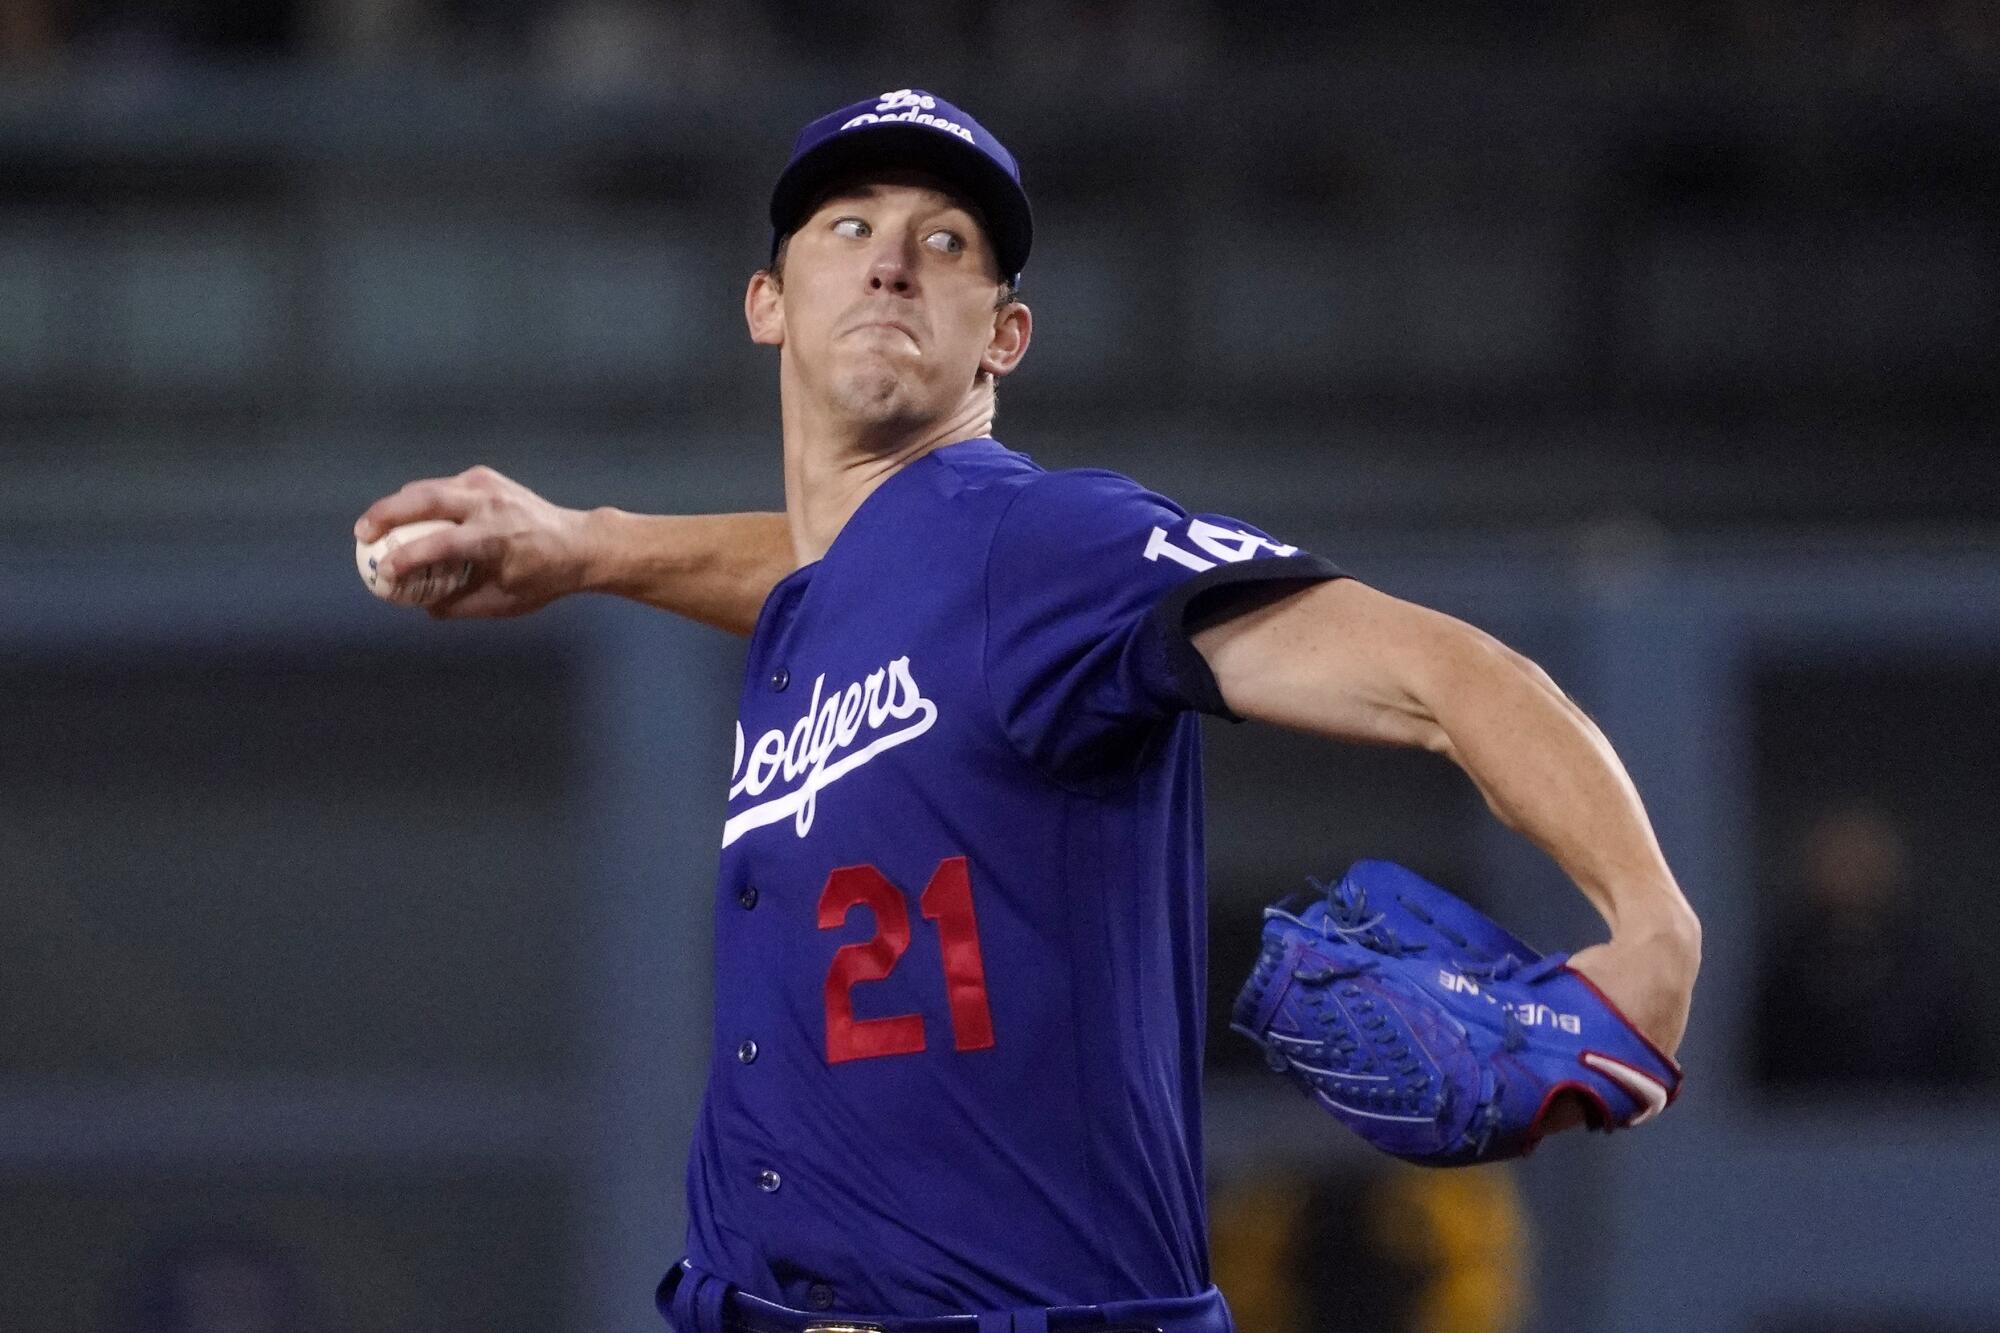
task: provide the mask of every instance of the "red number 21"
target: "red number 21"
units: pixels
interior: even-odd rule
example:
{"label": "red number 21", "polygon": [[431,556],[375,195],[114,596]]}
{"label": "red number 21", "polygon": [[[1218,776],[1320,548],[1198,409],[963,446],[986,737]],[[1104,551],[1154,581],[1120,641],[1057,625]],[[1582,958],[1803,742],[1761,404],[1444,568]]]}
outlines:
{"label": "red number 21", "polygon": [[[841,928],[852,906],[866,906],[873,910],[877,929],[868,941],[843,945],[834,955],[824,986],[828,1063],[924,1051],[926,1045],[922,1016],[914,1013],[871,1019],[855,1019],[851,991],[856,984],[887,978],[911,942],[911,928],[902,892],[871,864],[836,868],[830,875],[817,905],[820,930]],[[940,862],[919,899],[923,917],[937,925],[955,1049],[961,1052],[992,1048],[995,1044],[966,858],[960,855]]]}

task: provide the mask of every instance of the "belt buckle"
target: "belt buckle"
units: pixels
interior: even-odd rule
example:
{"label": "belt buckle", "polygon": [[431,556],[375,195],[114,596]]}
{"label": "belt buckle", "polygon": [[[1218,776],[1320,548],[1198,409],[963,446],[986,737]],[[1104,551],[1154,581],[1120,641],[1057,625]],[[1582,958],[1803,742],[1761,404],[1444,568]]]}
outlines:
{"label": "belt buckle", "polygon": [[872,1324],[841,1323],[814,1323],[806,1326],[802,1333],[883,1333],[881,1326]]}

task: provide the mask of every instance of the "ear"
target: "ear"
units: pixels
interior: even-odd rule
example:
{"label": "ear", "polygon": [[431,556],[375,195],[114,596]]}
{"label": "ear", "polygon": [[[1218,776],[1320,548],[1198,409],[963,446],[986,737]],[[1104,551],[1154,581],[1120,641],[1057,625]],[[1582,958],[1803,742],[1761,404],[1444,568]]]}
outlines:
{"label": "ear", "polygon": [[1030,341],[1032,329],[1032,313],[1028,306],[1015,300],[995,312],[993,333],[982,355],[980,369],[998,378],[1011,372],[1024,357]]}
{"label": "ear", "polygon": [[759,345],[782,346],[784,339],[784,321],[781,291],[777,282],[768,270],[758,270],[750,278],[745,297],[745,318],[752,341]]}

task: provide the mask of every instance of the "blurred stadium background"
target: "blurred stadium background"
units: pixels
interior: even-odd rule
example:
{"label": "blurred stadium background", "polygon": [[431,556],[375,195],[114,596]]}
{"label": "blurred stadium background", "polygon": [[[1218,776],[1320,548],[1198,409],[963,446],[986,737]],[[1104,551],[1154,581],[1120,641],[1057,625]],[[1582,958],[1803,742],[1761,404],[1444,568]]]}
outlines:
{"label": "blurred stadium background", "polygon": [[[611,601],[577,601],[515,624],[441,627],[372,602],[349,572],[351,519],[401,481],[487,461],[563,503],[683,511],[780,505],[773,365],[741,333],[741,283],[764,255],[763,200],[794,128],[830,105],[913,83],[968,105],[1021,155],[1041,230],[1025,291],[1038,316],[1034,355],[1005,389],[1001,436],[1049,465],[1111,465],[1198,507],[1239,513],[1393,591],[1467,616],[1546,663],[1626,754],[1708,933],[1686,1099],[1658,1126],[1617,1141],[1562,1139],[1517,1168],[1451,1175],[1392,1172],[1362,1157],[1216,1024],[1209,1131],[1218,1270],[1248,1333],[1687,1329],[1728,1333],[1959,1333],[2000,1328],[2000,1119],[1996,1119],[2000,721],[2000,15],[1975,0],[1308,4],[535,0],[0,0],[0,1328],[30,1333],[648,1330],[655,1277],[678,1252],[680,1162],[704,1067],[710,892],[739,646]],[[1502,834],[1446,765],[1218,725],[1211,732],[1214,1009],[1225,1014],[1265,900],[1361,855],[1386,855],[1472,889],[1547,947],[1586,941],[1593,923],[1548,863]]]}

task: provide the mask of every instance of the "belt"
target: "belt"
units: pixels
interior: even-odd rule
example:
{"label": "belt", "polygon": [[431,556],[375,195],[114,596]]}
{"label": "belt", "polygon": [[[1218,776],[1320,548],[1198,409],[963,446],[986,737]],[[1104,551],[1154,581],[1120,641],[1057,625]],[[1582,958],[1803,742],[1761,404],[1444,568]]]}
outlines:
{"label": "belt", "polygon": [[658,1308],[678,1333],[1233,1333],[1234,1327],[1221,1294],[1214,1287],[1195,1297],[1110,1302],[1096,1305],[1044,1307],[943,1316],[877,1316],[799,1311],[742,1293],[722,1279],[693,1267],[684,1260],[667,1273],[656,1296]]}

